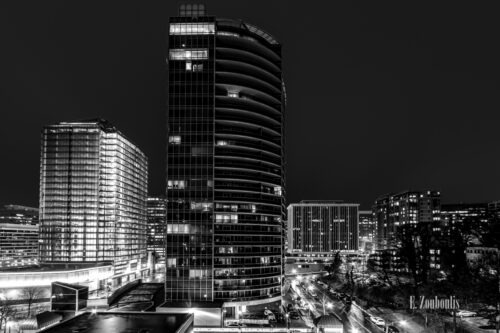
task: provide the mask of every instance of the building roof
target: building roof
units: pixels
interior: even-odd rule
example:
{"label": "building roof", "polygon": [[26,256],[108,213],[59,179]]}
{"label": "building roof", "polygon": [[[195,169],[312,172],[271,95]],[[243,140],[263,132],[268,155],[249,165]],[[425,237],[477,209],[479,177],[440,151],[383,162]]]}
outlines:
{"label": "building roof", "polygon": [[46,333],[56,333],[77,332],[96,333],[107,332],[105,333],[132,332],[146,332],[151,333],[176,332],[189,320],[192,315],[188,314],[145,313],[134,312],[126,313],[85,313],[69,320],[60,323],[44,331]]}
{"label": "building roof", "polygon": [[52,282],[52,284],[60,285],[61,286],[72,289],[77,290],[81,290],[90,288],[87,286],[85,286],[73,284],[63,282],[55,281],[56,282]]}

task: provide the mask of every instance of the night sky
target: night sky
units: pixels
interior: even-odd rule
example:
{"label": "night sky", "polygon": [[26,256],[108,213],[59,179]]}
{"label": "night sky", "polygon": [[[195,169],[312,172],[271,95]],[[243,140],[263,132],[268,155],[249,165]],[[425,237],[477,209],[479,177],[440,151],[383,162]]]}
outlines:
{"label": "night sky", "polygon": [[[386,3],[378,1],[255,1],[204,1],[210,15],[243,19],[273,34],[283,45],[283,68],[288,97],[286,115],[287,199],[289,203],[305,199],[337,199],[361,203],[367,209],[378,195],[410,188],[441,190],[443,202],[480,202],[500,199],[499,30],[497,11],[474,1],[462,6],[454,2],[417,7],[406,1]],[[102,117],[112,122],[144,151],[149,159],[149,190],[152,195],[164,193],[166,120],[166,66],[168,17],[177,15],[178,1],[160,1],[10,1],[0,2],[0,143],[1,153],[0,202],[38,206],[40,132],[43,125],[64,121]]]}

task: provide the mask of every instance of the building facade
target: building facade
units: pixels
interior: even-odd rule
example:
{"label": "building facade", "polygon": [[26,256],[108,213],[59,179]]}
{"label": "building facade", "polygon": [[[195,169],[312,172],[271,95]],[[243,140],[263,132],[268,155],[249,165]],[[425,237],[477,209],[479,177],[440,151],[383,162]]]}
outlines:
{"label": "building facade", "polygon": [[15,268],[34,266],[38,264],[38,238],[39,230],[38,225],[10,223],[0,223],[0,271],[8,269]]}
{"label": "building facade", "polygon": [[376,200],[372,210],[377,224],[377,248],[381,249],[395,245],[397,234],[399,227],[407,225],[415,225],[418,223],[435,223],[437,228],[439,228],[441,217],[441,205],[440,192],[434,191],[405,191],[400,193],[384,195]]}
{"label": "building facade", "polygon": [[11,205],[4,205],[0,210],[0,224],[15,224],[34,225],[38,225],[38,208],[31,207],[18,205],[9,204]]}
{"label": "building facade", "polygon": [[358,214],[359,204],[345,203],[334,201],[302,201],[297,204],[292,204],[288,206],[288,250],[290,253],[313,254],[322,254],[327,255],[337,251],[357,251],[359,246]]}
{"label": "building facade", "polygon": [[79,122],[63,122],[45,127],[42,132],[40,183],[40,261],[45,265],[56,265],[90,266],[112,262],[114,267],[115,283],[120,284],[134,278],[144,267],[146,260],[146,231],[147,159],[141,150],[120,133],[115,127],[105,120],[92,120]]}
{"label": "building facade", "polygon": [[376,239],[377,231],[377,222],[375,219],[371,210],[359,210],[359,239],[360,243],[359,245],[360,249],[364,251],[369,252],[373,250]]}
{"label": "building facade", "polygon": [[151,252],[155,254],[157,264],[164,267],[165,261],[165,245],[166,223],[166,210],[167,202],[164,197],[147,197],[147,218],[148,222],[147,245],[148,252]]}
{"label": "building facade", "polygon": [[12,268],[32,267],[38,265],[38,235],[39,231],[38,220],[38,208],[16,205],[6,205],[0,208],[0,270],[8,270]]}
{"label": "building facade", "polygon": [[472,220],[483,223],[487,223],[489,221],[490,217],[487,203],[462,203],[458,204],[445,204],[441,205],[441,220],[444,225],[451,226],[464,222],[464,220]]}
{"label": "building facade", "polygon": [[229,314],[238,307],[281,300],[282,254],[282,222],[285,216],[284,195],[284,169],[283,138],[284,92],[281,69],[281,45],[270,35],[251,24],[238,20],[221,19],[205,15],[203,6],[183,5],[179,17],[170,18],[168,67],[169,74],[167,189],[166,288],[166,302],[223,302]]}

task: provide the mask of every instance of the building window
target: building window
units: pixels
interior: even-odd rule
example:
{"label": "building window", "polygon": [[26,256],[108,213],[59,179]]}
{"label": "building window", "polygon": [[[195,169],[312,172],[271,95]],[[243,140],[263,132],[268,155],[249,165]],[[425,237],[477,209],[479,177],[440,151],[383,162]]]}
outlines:
{"label": "building window", "polygon": [[176,262],[176,258],[168,258],[167,261],[167,267],[175,267],[177,266]]}
{"label": "building window", "polygon": [[198,63],[194,63],[193,66],[193,72],[199,72],[203,71],[203,64]]}
{"label": "building window", "polygon": [[236,214],[216,214],[216,223],[238,223],[238,215]]}
{"label": "building window", "polygon": [[193,201],[192,203],[191,201],[190,208],[191,210],[207,212],[212,210],[213,206],[213,204],[209,202],[197,202]]}
{"label": "building window", "polygon": [[239,98],[239,91],[238,91],[230,90],[232,91],[228,91],[227,94],[228,97],[237,98]]}
{"label": "building window", "polygon": [[177,135],[173,135],[175,136],[169,136],[169,144],[177,145],[181,143],[181,136]]}
{"label": "building window", "polygon": [[188,224],[168,224],[167,227],[167,234],[189,234],[190,232],[190,225]]}
{"label": "building window", "polygon": [[281,186],[278,186],[274,187],[274,194],[277,195],[281,196],[282,194],[282,188]]}
{"label": "building window", "polygon": [[186,61],[186,68],[185,66],[186,71],[191,71],[192,69],[192,62],[190,61]]}
{"label": "building window", "polygon": [[171,23],[170,26],[170,35],[194,35],[215,34],[215,23]]}
{"label": "building window", "polygon": [[216,142],[216,146],[224,146],[228,145],[228,141],[224,140],[217,140]]}
{"label": "building window", "polygon": [[168,180],[167,184],[167,188],[170,189],[185,189],[186,183],[184,180]]}
{"label": "building window", "polygon": [[171,49],[169,53],[169,59],[172,60],[181,60],[202,59],[208,59],[208,50],[206,49]]}

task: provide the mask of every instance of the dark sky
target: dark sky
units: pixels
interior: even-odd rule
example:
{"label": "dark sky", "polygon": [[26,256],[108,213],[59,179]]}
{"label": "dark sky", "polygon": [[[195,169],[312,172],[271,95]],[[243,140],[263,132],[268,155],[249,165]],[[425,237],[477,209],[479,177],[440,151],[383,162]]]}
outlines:
{"label": "dark sky", "polygon": [[[273,34],[283,45],[283,66],[288,96],[287,125],[288,203],[304,199],[340,199],[360,203],[367,209],[378,195],[409,188],[442,190],[443,202],[500,200],[499,31],[497,11],[474,1],[462,6],[454,2],[417,7],[406,1],[386,3],[378,1],[335,1],[213,0],[204,2],[210,14],[223,17],[242,18]],[[0,144],[1,152],[0,203],[38,204],[40,130],[43,125],[60,121],[102,117],[108,119],[143,149],[149,158],[149,189],[152,194],[162,193],[164,188],[167,25],[169,16],[176,15],[179,1],[11,1],[0,2]]]}

